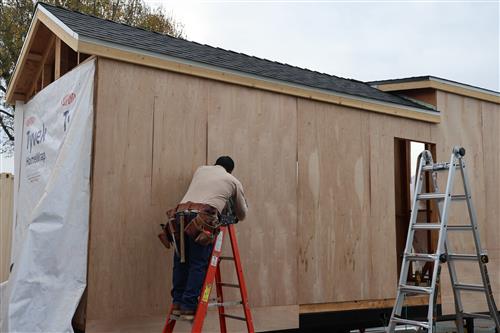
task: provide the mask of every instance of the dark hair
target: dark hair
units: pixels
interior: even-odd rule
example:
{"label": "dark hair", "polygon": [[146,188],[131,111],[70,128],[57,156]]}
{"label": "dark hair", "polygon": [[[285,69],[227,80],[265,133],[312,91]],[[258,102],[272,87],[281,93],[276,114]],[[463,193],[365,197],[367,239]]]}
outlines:
{"label": "dark hair", "polygon": [[233,171],[234,167],[234,162],[231,157],[227,156],[221,156],[216,160],[215,165],[218,165],[224,167],[225,170],[229,173],[230,173]]}

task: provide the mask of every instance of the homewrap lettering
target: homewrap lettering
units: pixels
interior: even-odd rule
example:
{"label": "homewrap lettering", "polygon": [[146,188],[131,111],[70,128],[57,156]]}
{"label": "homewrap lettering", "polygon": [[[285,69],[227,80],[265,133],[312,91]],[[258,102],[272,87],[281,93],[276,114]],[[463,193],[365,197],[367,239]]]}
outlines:
{"label": "homewrap lettering", "polygon": [[37,131],[33,132],[29,130],[26,132],[27,138],[27,148],[31,154],[33,147],[44,142],[46,138],[47,130],[47,126],[46,128],[44,122],[42,125],[42,129]]}

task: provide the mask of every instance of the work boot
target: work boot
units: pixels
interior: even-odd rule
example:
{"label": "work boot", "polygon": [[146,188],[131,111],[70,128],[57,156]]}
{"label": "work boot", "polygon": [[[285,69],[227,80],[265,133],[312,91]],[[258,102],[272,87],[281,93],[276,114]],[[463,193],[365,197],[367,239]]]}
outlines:
{"label": "work boot", "polygon": [[172,311],[172,315],[179,316],[181,315],[181,309],[179,304],[173,304]]}
{"label": "work boot", "polygon": [[194,319],[195,314],[195,310],[181,310],[181,319],[188,321],[193,321]]}

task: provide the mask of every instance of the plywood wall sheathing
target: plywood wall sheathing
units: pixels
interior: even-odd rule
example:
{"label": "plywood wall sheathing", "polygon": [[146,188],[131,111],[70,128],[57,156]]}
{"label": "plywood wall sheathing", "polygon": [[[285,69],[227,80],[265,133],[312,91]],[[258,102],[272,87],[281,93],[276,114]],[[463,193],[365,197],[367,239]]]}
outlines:
{"label": "plywood wall sheathing", "polygon": [[[487,249],[490,259],[488,267],[495,299],[500,300],[500,249],[499,245],[500,225],[497,220],[500,215],[500,163],[499,159],[500,125],[500,105],[454,94],[438,91],[437,96],[438,109],[445,110],[442,123],[432,129],[432,139],[437,142],[437,155],[439,160],[449,160],[450,148],[457,143],[466,149],[466,162],[470,184],[472,188],[472,199],[477,212],[479,226],[483,247]],[[457,233],[449,237],[452,243],[453,249],[456,253],[471,253],[473,246],[472,238],[466,233]],[[443,310],[449,313],[454,312],[453,299],[447,269],[443,269]],[[469,293],[464,296],[467,311],[487,311],[484,296],[478,293],[473,294]],[[461,282],[480,283],[479,271],[469,265],[458,266],[458,275]],[[455,223],[466,223],[467,211],[464,204],[456,204],[452,207],[450,218]],[[460,188],[463,183],[456,181],[455,185]]]}
{"label": "plywood wall sheathing", "polygon": [[[220,83],[212,83],[209,90],[208,113],[208,163],[213,164],[218,156],[229,155],[234,158],[236,165],[234,173],[243,183],[249,206],[249,214],[246,220],[240,223],[236,227],[248,289],[250,291],[249,300],[252,306],[294,305],[298,303],[297,297],[299,288],[297,277],[297,167],[296,163],[297,147],[297,103],[295,98],[238,86]],[[232,274],[227,278],[232,281],[236,281],[236,276]]]}
{"label": "plywood wall sheathing", "polygon": [[[172,251],[167,252],[158,241],[159,224],[164,222],[164,212],[180,201],[196,168],[207,163],[213,163],[218,154],[231,154],[236,160],[235,174],[244,184],[250,206],[249,218],[238,225],[237,229],[251,305],[256,307],[285,306],[284,314],[294,310],[295,316],[282,316],[286,323],[274,322],[286,329],[298,324],[296,251],[296,102],[294,98],[284,96],[277,98],[270,93],[217,83],[211,81],[109,60],[99,59],[98,82],[89,262],[87,321],[96,323],[122,318],[136,318],[142,316],[164,316],[170,302],[171,261]],[[277,141],[280,145],[269,145]],[[268,326],[271,322],[262,321]]]}
{"label": "plywood wall sheathing", "polygon": [[299,212],[298,223],[300,304],[323,303],[390,298],[395,296],[397,276],[395,236],[394,173],[394,138],[399,137],[422,141],[430,141],[430,125],[421,122],[405,120],[316,102],[299,100],[298,109]]}

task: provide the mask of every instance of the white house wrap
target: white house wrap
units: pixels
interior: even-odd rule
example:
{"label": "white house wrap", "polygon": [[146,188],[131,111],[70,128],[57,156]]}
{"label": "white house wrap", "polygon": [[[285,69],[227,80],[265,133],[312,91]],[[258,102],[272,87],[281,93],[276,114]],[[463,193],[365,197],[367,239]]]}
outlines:
{"label": "white house wrap", "polygon": [[8,284],[10,292],[8,316],[8,332],[72,332],[71,320],[86,285],[88,231],[90,188],[90,176],[93,112],[93,94],[95,62],[89,61],[70,72],[44,89],[24,106],[23,135],[16,135],[21,141],[22,152],[20,164],[18,202],[15,221],[12,254],[13,269]]}

